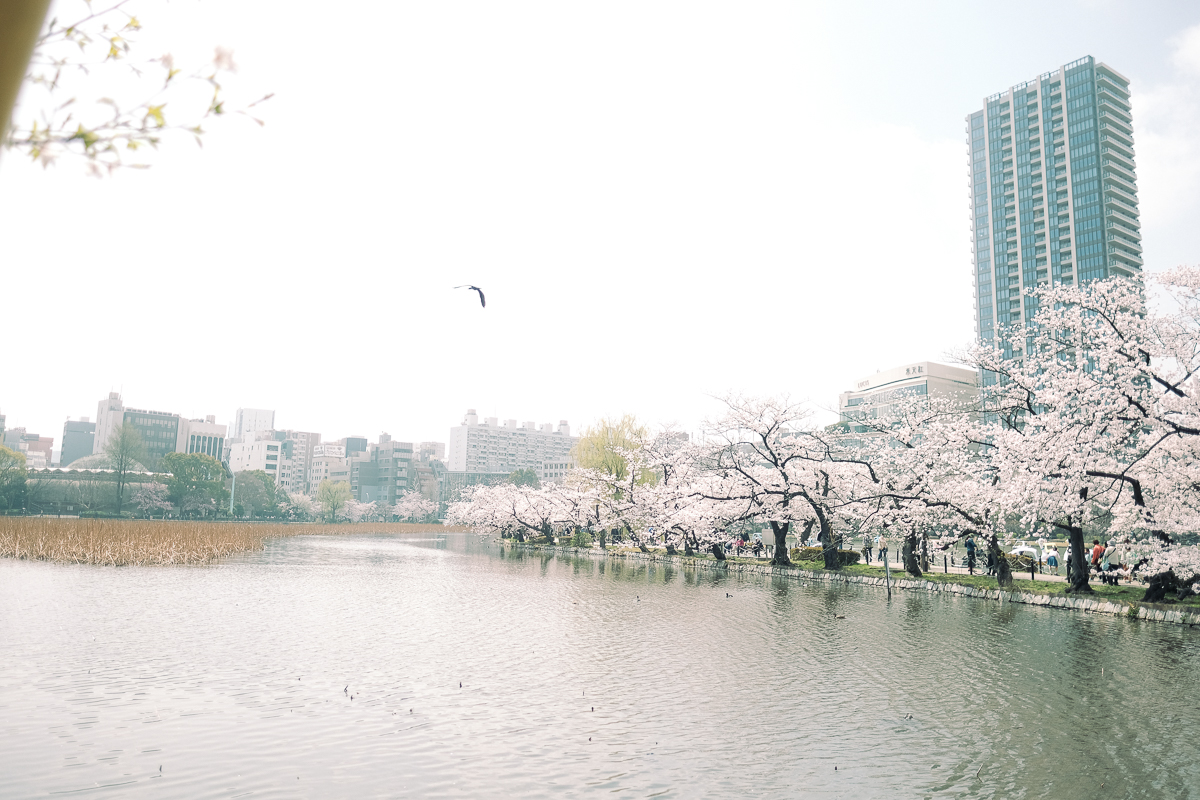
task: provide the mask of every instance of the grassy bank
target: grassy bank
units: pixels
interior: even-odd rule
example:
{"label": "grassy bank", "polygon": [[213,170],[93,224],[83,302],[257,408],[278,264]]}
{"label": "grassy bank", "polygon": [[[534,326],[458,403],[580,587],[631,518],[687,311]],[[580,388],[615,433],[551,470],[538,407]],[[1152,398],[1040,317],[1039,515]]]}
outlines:
{"label": "grassy bank", "polygon": [[111,566],[189,564],[205,563],[237,553],[262,549],[264,541],[269,538],[302,535],[343,535],[360,533],[407,533],[451,530],[441,526],[404,523],[363,523],[352,525],[247,523],[225,523],[173,520],[69,519],[32,517],[0,517],[0,557]]}
{"label": "grassy bank", "polygon": [[[1090,597],[1096,600],[1129,603],[1139,603],[1145,595],[1145,587],[1137,584],[1105,585],[1097,581],[1090,584],[1094,594]],[[957,573],[931,572],[925,572],[920,580],[966,586],[983,590],[995,590],[999,588],[996,578],[983,575],[969,575]],[[1009,591],[1054,597],[1067,597],[1067,584],[1063,582],[1015,579]],[[834,574],[876,577],[884,578],[885,568],[872,565],[856,564],[837,570]],[[1170,599],[1162,604],[1152,604],[1156,607],[1171,605],[1186,608],[1200,608],[1200,596],[1194,595],[1181,602]],[[770,563],[765,559],[728,556],[726,562],[732,564],[765,565]],[[794,566],[807,571],[826,572],[823,562],[815,561],[794,562]],[[714,558],[705,552],[689,557],[677,555],[683,561],[693,560],[714,562]],[[891,572],[892,580],[912,580],[901,570],[893,568]],[[666,550],[651,548],[650,552],[656,555],[666,555]],[[613,550],[631,552],[637,550],[609,547]]]}
{"label": "grassy bank", "polygon": [[[1144,595],[1146,587],[1136,584],[1104,585],[1097,581],[1090,584],[1096,599],[1126,602],[1140,602]],[[993,590],[999,588],[996,578],[983,575],[969,575],[954,573],[931,572],[924,573],[921,579],[932,582],[969,586],[973,588]],[[1067,596],[1067,584],[1062,582],[1015,579],[1010,590],[1031,594],[1050,596]],[[843,568],[840,572],[853,575],[867,575],[875,577],[883,577],[886,571],[881,567],[862,565],[854,565]],[[817,562],[800,562],[796,566],[809,570],[823,570],[823,565]],[[1200,606],[1200,597],[1194,596],[1178,605]],[[902,571],[893,569],[891,575],[893,580],[911,578]]]}

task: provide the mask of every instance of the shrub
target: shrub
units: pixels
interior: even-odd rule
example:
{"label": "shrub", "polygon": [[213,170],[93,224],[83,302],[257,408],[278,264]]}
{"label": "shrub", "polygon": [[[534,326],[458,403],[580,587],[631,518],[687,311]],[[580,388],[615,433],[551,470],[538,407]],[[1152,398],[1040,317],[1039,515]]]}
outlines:
{"label": "shrub", "polygon": [[802,548],[795,548],[790,551],[790,556],[793,561],[818,561],[822,559],[822,548],[818,547],[804,547]]}
{"label": "shrub", "polygon": [[[808,562],[824,562],[823,547],[805,547],[803,548],[795,548],[790,551],[790,556],[793,562],[803,561]],[[838,550],[839,564],[845,566],[857,564],[861,557],[861,553],[851,550]]]}

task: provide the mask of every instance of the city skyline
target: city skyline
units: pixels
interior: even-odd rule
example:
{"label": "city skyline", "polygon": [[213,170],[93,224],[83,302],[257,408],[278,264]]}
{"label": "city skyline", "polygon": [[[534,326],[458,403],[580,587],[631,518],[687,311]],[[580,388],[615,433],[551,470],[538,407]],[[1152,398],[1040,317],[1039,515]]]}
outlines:
{"label": "city skyline", "polygon": [[[6,259],[39,267],[5,274],[11,330],[37,333],[7,351],[0,407],[12,424],[59,438],[64,420],[90,415],[97,389],[121,391],[140,406],[230,422],[237,407],[278,409],[278,428],[371,434],[413,423],[402,435],[421,441],[443,437],[448,410],[475,407],[487,417],[518,409],[526,419],[570,418],[579,430],[600,417],[634,413],[647,422],[695,430],[728,390],[808,398],[836,420],[836,396],[864,374],[919,360],[937,360],[975,339],[972,250],[963,167],[963,119],[985,96],[1088,53],[1130,79],[1137,130],[1137,185],[1147,272],[1197,260],[1195,179],[1200,171],[1200,8],[1164,2],[1151,15],[1121,1],[1094,15],[1085,1],[1049,8],[1019,3],[1004,17],[962,4],[770,4],[741,17],[668,4],[648,11],[618,4],[596,19],[582,11],[478,11],[482,31],[464,35],[448,10],[389,8],[351,53],[338,39],[320,69],[298,47],[307,6],[288,19],[215,0],[197,8],[146,9],[146,47],[184,59],[219,44],[233,48],[240,71],[224,89],[254,98],[275,90],[263,126],[214,126],[201,151],[189,140],[165,143],[152,168],[94,181],[68,160],[48,169],[0,157]],[[140,338],[137,347],[87,344],[66,370],[46,370],[47,354],[74,348],[77,326],[96,326],[101,314],[129,320],[115,327],[159,330],[167,320],[185,320],[199,290],[218,320],[199,340],[179,333]],[[333,81],[339,86],[327,113],[354,119],[365,108],[398,137],[387,148],[326,148],[294,132],[312,125],[310,94]],[[318,322],[327,335],[280,352],[251,342],[279,342],[285,316],[298,329]],[[1021,8],[1034,14],[1054,36],[1026,36]],[[389,29],[409,31],[400,51],[373,39]],[[263,298],[273,313],[237,313],[243,298]],[[52,212],[68,194],[83,212],[66,221]],[[488,307],[452,286],[475,284],[487,291]],[[363,75],[399,74],[385,94]],[[585,365],[619,366],[614,378],[592,377]],[[208,247],[195,247],[196,229],[214,231]],[[47,305],[76,326],[47,323]]]}

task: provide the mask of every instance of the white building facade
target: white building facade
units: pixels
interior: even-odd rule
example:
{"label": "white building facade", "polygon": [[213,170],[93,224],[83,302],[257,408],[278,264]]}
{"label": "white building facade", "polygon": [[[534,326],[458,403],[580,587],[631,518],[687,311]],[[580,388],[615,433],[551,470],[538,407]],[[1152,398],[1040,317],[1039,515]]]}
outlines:
{"label": "white building facade", "polygon": [[508,419],[502,425],[496,417],[480,420],[474,409],[469,409],[460,425],[450,429],[448,468],[452,471],[478,473],[508,473],[523,469],[534,470],[540,479],[552,481],[562,477],[572,464],[571,451],[579,439],[570,435],[570,427],[566,420],[560,420],[556,428],[551,422],[539,426],[532,422],[525,422],[519,426],[516,419]]}
{"label": "white building facade", "polygon": [[854,426],[856,417],[861,418],[862,411],[855,410],[866,402],[870,407],[869,414],[873,418],[887,415],[890,411],[889,402],[914,397],[935,397],[952,399],[967,405],[975,402],[978,397],[978,373],[973,370],[926,361],[882,371],[856,382],[854,389],[839,394],[839,421],[850,424],[857,432],[867,432],[866,426]]}
{"label": "white building facade", "polygon": [[228,464],[232,472],[262,470],[275,479],[278,486],[281,462],[283,455],[283,444],[273,439],[262,439],[249,442],[233,442],[228,445]]}
{"label": "white building facade", "polygon": [[184,453],[201,453],[210,456],[224,462],[227,436],[227,427],[223,424],[216,424],[214,415],[209,415],[202,419],[180,420],[176,451]]}
{"label": "white building facade", "polygon": [[233,438],[245,441],[254,439],[257,432],[266,432],[274,430],[274,418],[276,413],[272,410],[239,408],[236,413],[234,427]]}
{"label": "white building facade", "polygon": [[345,456],[345,447],[340,445],[324,444],[318,444],[313,447],[313,453],[308,478],[308,493],[315,495],[321,483],[326,480],[337,482],[342,481],[350,483],[350,461]]}

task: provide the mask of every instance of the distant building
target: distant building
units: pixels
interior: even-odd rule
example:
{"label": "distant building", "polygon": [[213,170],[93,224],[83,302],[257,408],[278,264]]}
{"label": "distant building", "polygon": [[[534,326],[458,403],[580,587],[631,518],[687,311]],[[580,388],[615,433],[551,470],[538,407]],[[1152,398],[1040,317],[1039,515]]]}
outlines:
{"label": "distant building", "polygon": [[420,442],[415,449],[415,454],[420,462],[438,461],[445,462],[446,458],[446,444],[439,442]]}
{"label": "distant building", "polygon": [[262,431],[274,431],[274,418],[276,413],[272,410],[239,408],[236,413],[233,433],[231,438],[237,439],[241,441],[250,441],[255,438],[254,433]]}
{"label": "distant building", "polygon": [[[1087,56],[983,99],[983,107],[967,116],[968,168],[971,204],[977,338],[982,342],[1003,344],[1005,326],[1033,320],[1038,302],[1024,291],[1042,285],[1075,285],[1115,276],[1140,277],[1143,264],[1141,224],[1133,138],[1130,81],[1107,65]],[[996,377],[988,372],[984,380],[990,384]]]}
{"label": "distant building", "polygon": [[534,470],[540,478],[551,479],[558,477],[572,464],[571,452],[578,438],[570,436],[570,428],[566,420],[560,420],[557,428],[549,422],[538,426],[533,422],[525,422],[520,427],[514,419],[506,420],[502,426],[495,417],[480,421],[474,409],[469,409],[460,425],[450,429],[449,456],[448,468],[453,472],[488,473],[509,473],[521,469]]}
{"label": "distant building", "polygon": [[337,441],[341,445],[345,448],[345,455],[348,459],[358,453],[366,453],[368,450],[368,439],[364,436],[349,436]]}
{"label": "distant building", "polygon": [[228,445],[229,455],[228,462],[231,473],[259,470],[265,472],[277,481],[280,473],[280,462],[283,455],[283,443],[270,438],[265,438],[247,442],[233,442]]}
{"label": "distant building", "polygon": [[41,469],[50,467],[52,462],[54,437],[42,437],[35,433],[28,433],[24,427],[14,427],[3,431],[3,444],[8,448],[24,454],[26,458],[26,468],[31,469]]}
{"label": "distant building", "polygon": [[391,505],[401,496],[410,491],[420,491],[423,485],[416,467],[418,461],[411,442],[393,441],[387,433],[381,435],[379,443],[370,446],[368,452],[355,454],[349,458],[352,491],[359,502],[376,502],[382,505]]}
{"label": "distant building", "polygon": [[475,486],[486,485],[497,485],[506,481],[511,473],[490,473],[455,471],[439,469],[435,466],[433,475],[436,480],[437,496],[429,499],[437,499],[443,512],[447,504],[460,500],[464,489]]}
{"label": "distant building", "polygon": [[124,407],[120,393],[110,392],[107,397],[98,402],[93,453],[98,453],[102,452],[116,430],[123,424],[124,416]]}
{"label": "distant building", "polygon": [[857,382],[854,389],[839,395],[839,419],[858,432],[867,432],[867,426],[855,425],[855,420],[862,420],[862,412],[855,409],[867,402],[870,406],[869,414],[873,418],[888,415],[890,402],[909,397],[940,397],[960,400],[964,403],[973,403],[978,396],[978,376],[974,370],[926,361],[882,371]]}
{"label": "distant building", "polygon": [[124,407],[121,395],[111,391],[107,397],[99,402],[93,449],[93,453],[101,453],[114,432],[126,422],[131,423],[140,434],[146,449],[145,466],[151,470],[156,470],[162,457],[170,452],[201,452],[221,460],[225,448],[226,426],[215,424],[215,416],[210,415],[202,419],[186,419],[174,413]]}
{"label": "distant building", "polygon": [[225,425],[215,423],[215,415],[209,415],[202,419],[196,419],[181,421],[176,448],[177,452],[206,454],[220,461],[225,461],[226,434],[227,430]]}
{"label": "distant building", "polygon": [[89,417],[85,416],[76,421],[67,420],[64,424],[62,443],[59,464],[63,467],[69,467],[71,463],[94,453],[96,424],[90,421]]}
{"label": "distant building", "polygon": [[123,422],[129,422],[137,429],[144,443],[146,454],[145,465],[152,470],[157,470],[159,462],[163,456],[177,450],[182,418],[176,414],[151,410],[124,408]]}
{"label": "distant building", "polygon": [[289,442],[291,447],[290,464],[286,474],[281,472],[281,481],[277,484],[292,493],[306,493],[310,492],[309,479],[312,460],[315,448],[320,445],[321,435],[315,432],[286,430],[275,432],[277,439],[281,433],[284,441]]}
{"label": "distant building", "polygon": [[345,450],[343,446],[326,444],[315,446],[308,480],[309,494],[315,494],[324,480],[350,482],[350,467],[348,459],[344,457]]}

